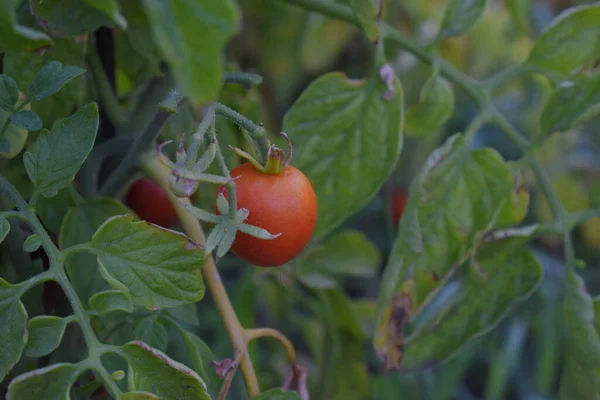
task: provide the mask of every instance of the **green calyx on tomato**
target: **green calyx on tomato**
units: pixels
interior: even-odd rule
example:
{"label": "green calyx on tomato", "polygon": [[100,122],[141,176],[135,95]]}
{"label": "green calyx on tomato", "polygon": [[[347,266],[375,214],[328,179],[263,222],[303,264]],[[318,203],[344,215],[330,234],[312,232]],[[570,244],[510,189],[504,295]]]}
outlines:
{"label": "green calyx on tomato", "polygon": [[272,144],[270,145],[267,154],[267,160],[264,166],[260,163],[250,154],[236,147],[230,146],[232,150],[241,157],[246,159],[259,171],[265,174],[277,175],[282,173],[290,164],[293,154],[293,147],[289,138],[284,132],[280,132],[280,135],[284,137],[288,145],[289,151],[286,157],[285,151]]}

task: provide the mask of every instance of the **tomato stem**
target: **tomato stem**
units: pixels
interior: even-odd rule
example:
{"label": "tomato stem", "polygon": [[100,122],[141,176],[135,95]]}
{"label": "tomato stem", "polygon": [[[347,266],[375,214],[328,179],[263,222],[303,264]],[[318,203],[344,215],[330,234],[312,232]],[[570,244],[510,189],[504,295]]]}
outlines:
{"label": "tomato stem", "polygon": [[[234,353],[241,352],[242,356],[240,363],[240,368],[245,381],[249,397],[254,397],[260,393],[257,377],[247,350],[247,342],[244,332],[226,291],[212,257],[207,257],[206,262],[202,268],[204,279],[209,290],[212,295],[217,308],[234,349]],[[177,198],[172,192],[168,182],[169,168],[162,163],[157,154],[148,153],[142,156],[141,163],[142,167],[151,177],[155,179],[167,194],[174,207],[186,234],[196,242],[202,246],[207,242],[200,222],[189,212],[188,208],[191,204],[189,198]]]}
{"label": "tomato stem", "polygon": [[252,329],[247,329],[243,332],[248,342],[263,337],[271,337],[279,341],[284,347],[291,362],[296,362],[296,355],[294,347],[290,340],[282,333],[280,331],[270,328],[256,328]]}

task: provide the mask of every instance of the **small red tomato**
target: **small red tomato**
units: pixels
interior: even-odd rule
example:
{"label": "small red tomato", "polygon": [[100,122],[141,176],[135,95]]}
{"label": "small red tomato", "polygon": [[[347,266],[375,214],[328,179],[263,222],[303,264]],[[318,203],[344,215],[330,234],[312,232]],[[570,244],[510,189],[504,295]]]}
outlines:
{"label": "small red tomato", "polygon": [[131,185],[128,191],[125,201],[126,205],[134,211],[141,219],[160,226],[168,228],[178,222],[178,218],[176,212],[168,198],[167,194],[163,190],[158,183],[150,179],[144,179],[138,180]]}
{"label": "small red tomato", "polygon": [[[262,228],[273,234],[281,234],[278,238],[268,240],[260,239],[238,231],[231,249],[234,254],[249,263],[260,266],[271,267],[282,265],[296,257],[309,243],[317,222],[317,199],[312,185],[305,175],[298,169],[292,166],[286,166],[281,173],[275,174],[264,173],[258,170],[250,163],[245,163],[231,171],[231,175],[235,180],[238,209],[244,208],[249,210],[249,217],[243,222]],[[226,187],[222,186],[219,191],[228,199]]]}
{"label": "small red tomato", "polygon": [[406,193],[402,190],[397,190],[393,193],[390,206],[391,210],[390,210],[393,221],[397,225],[403,213],[405,208],[408,201],[408,197]]}

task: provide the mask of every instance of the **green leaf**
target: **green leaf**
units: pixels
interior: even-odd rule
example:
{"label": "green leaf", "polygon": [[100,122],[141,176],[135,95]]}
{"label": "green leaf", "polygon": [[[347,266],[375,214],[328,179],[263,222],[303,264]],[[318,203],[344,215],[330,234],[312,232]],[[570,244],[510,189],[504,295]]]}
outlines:
{"label": "green leaf", "polygon": [[10,0],[0,0],[0,53],[7,51],[21,51],[34,50],[50,46],[53,42],[51,38],[46,34],[19,24],[17,23],[17,19],[15,13],[15,2]]}
{"label": "green leaf", "polygon": [[556,88],[550,97],[544,109],[541,119],[541,128],[543,134],[549,134],[555,131],[566,131],[594,116],[600,114],[600,72],[594,76],[583,76],[579,77],[572,82],[565,82]]}
{"label": "green leaf", "polygon": [[161,228],[145,221],[134,222],[134,216],[124,216],[120,217],[112,217],[99,228],[88,245],[89,250],[97,254],[103,275],[116,288],[129,290],[134,304],[150,308],[159,307],[172,307],[188,303],[196,302],[203,298],[205,289],[199,269],[204,263],[204,254],[198,245],[182,234]]}
{"label": "green leaf", "polygon": [[299,259],[294,269],[297,275],[302,282],[313,288],[329,288],[337,285],[336,280],[332,278],[336,276],[350,276],[368,278],[376,275],[380,260],[380,253],[373,243],[371,243],[365,235],[357,231],[348,230],[334,236],[319,246],[312,246],[303,257]]}
{"label": "green leaf", "polygon": [[424,306],[430,300],[437,288],[451,276],[456,268],[494,225],[506,202],[512,201],[513,178],[511,170],[496,151],[488,148],[472,149],[460,135],[454,135],[440,148],[433,152],[411,188],[408,203],[400,223],[399,232],[393,247],[382,281],[382,288],[379,299],[374,343],[377,350],[384,351],[390,338],[387,329],[395,302],[405,296],[409,297],[412,311]]}
{"label": "green leaf", "polygon": [[485,10],[486,0],[449,0],[445,11],[437,41],[454,36],[459,36],[467,32],[479,19]]}
{"label": "green leaf", "polygon": [[34,112],[29,110],[24,110],[17,113],[11,114],[10,118],[13,123],[29,131],[36,131],[42,129],[42,122],[38,115]]}
{"label": "green leaf", "polygon": [[139,341],[135,341],[123,345],[122,349],[128,358],[132,374],[129,380],[130,389],[150,392],[161,398],[176,398],[182,400],[210,400],[205,383],[193,370],[171,359],[165,354]]}
{"label": "green leaf", "polygon": [[[42,53],[38,52],[5,52],[3,63],[4,72],[12,76],[20,88],[26,88],[30,86],[40,69],[52,61],[59,61],[65,65],[85,67],[84,52],[88,50],[87,41],[80,41],[75,38],[63,39],[56,38],[53,46]],[[50,128],[57,119],[70,115],[75,107],[82,106],[86,92],[86,79],[71,79],[58,93],[32,104],[31,109],[39,115],[43,122],[45,127]]]}
{"label": "green leaf", "polygon": [[351,339],[357,342],[362,342],[365,336],[357,316],[353,311],[352,305],[347,295],[339,288],[320,290],[320,297],[325,309],[326,314],[338,333],[342,333],[346,336],[346,340]]}
{"label": "green leaf", "polygon": [[99,292],[90,297],[89,302],[89,312],[96,315],[103,315],[116,311],[133,312],[133,305],[128,295],[118,290],[106,290],[108,291]]}
{"label": "green leaf", "polygon": [[199,104],[215,98],[221,84],[223,67],[222,62],[224,46],[230,37],[236,32],[239,19],[239,12],[231,0],[223,0],[219,1],[205,0],[174,2],[166,2],[158,0],[143,0],[146,13],[151,23],[155,40],[164,58],[168,63],[184,92],[194,103]]}
{"label": "green leaf", "polygon": [[566,336],[567,341],[560,382],[559,399],[563,400],[576,399],[588,400],[600,398],[599,391],[597,370],[600,366],[600,344],[599,335],[595,327],[595,314],[593,304],[583,281],[572,268],[568,268],[566,279],[566,291],[563,305],[564,323],[567,329]]}
{"label": "green leaf", "polygon": [[175,318],[193,326],[199,326],[200,322],[197,309],[195,303],[191,303],[167,309],[166,312]]}
{"label": "green leaf", "polygon": [[69,65],[64,65],[58,61],[52,61],[45,65],[37,74],[29,87],[27,94],[27,99],[32,102],[35,102],[52,95],[57,92],[70,81],[74,78],[84,73],[86,71],[80,67]]}
{"label": "green leaf", "polygon": [[1,108],[7,111],[12,111],[19,97],[19,92],[18,87],[14,79],[9,76],[4,74],[0,74],[0,108]]}
{"label": "green leaf", "polygon": [[516,304],[525,300],[535,291],[542,279],[543,271],[538,261],[528,250],[522,237],[489,243],[479,247],[475,260],[466,263],[469,267],[478,269],[484,275],[484,280],[474,279],[468,275],[462,280],[454,295],[445,299],[443,304],[420,329],[406,340],[402,362],[402,369],[412,369],[439,364],[454,355],[473,339],[490,331],[509,313]]}
{"label": "green leaf", "polygon": [[38,250],[42,243],[40,236],[36,234],[32,234],[25,240],[23,244],[23,248],[25,251],[30,253],[35,251]]}
{"label": "green leaf", "polygon": [[505,5],[510,14],[512,19],[521,35],[526,35],[530,32],[529,21],[529,11],[532,4],[532,0],[505,0]]}
{"label": "green leaf", "polygon": [[426,82],[421,90],[418,104],[408,109],[406,115],[404,131],[407,136],[421,136],[429,134],[437,133],[451,116],[454,109],[455,98],[453,90],[447,80],[435,74],[429,79]]}
{"label": "green leaf", "polygon": [[49,354],[55,350],[59,345],[61,341],[67,325],[73,319],[67,318],[62,318],[54,316],[39,316],[30,319],[28,324],[29,330],[29,338],[25,350],[25,354],[30,357],[41,357]]}
{"label": "green leaf", "polygon": [[54,234],[58,234],[63,220],[70,209],[75,206],[74,200],[69,188],[66,188],[59,191],[56,196],[50,198],[40,197],[36,204],[36,212],[40,217],[45,227]]}
{"label": "green leaf", "polygon": [[152,393],[136,391],[137,392],[132,392],[126,393],[122,396],[123,400],[160,400],[160,398]]}
{"label": "green leaf", "polygon": [[285,391],[281,389],[271,389],[266,391],[265,391],[260,394],[253,399],[256,400],[300,400],[300,398],[296,392],[289,391]]}
{"label": "green leaf", "polygon": [[354,15],[355,15],[370,41],[376,42],[380,33],[380,26],[379,26],[381,15],[381,7],[383,7],[382,1],[378,0],[346,0],[352,8]]}
{"label": "green leaf", "polygon": [[[88,1],[74,0],[46,0],[42,1],[30,1],[31,11],[35,16],[39,23],[43,24],[48,31],[52,32],[52,36],[63,37],[79,36],[86,33],[91,32],[102,26],[111,26],[112,22],[103,12],[87,4]],[[110,0],[103,0],[104,3]]]}
{"label": "green leaf", "polygon": [[[120,202],[115,199],[101,198],[86,201],[78,204],[75,208],[71,208],[64,217],[60,230],[59,239],[59,247],[62,249],[89,242],[96,231],[108,218],[117,215],[131,214],[131,211]],[[71,282],[82,300],[86,301],[92,295],[109,287],[99,272],[97,257],[89,253],[77,253],[66,259],[66,269]]]}
{"label": "green leaf", "polygon": [[55,364],[17,376],[10,384],[8,388],[7,400],[34,400],[39,399],[70,400],[69,391],[77,377],[77,369],[74,364],[60,363]]}
{"label": "green leaf", "polygon": [[[123,13],[128,22],[129,26],[127,30],[115,36],[115,53],[117,68],[124,73],[124,74],[134,87],[141,84],[150,77],[162,75],[160,65],[162,61],[158,51],[157,46],[154,40],[148,40],[152,35],[151,25],[146,15],[141,1],[129,1],[121,3]],[[180,117],[180,111],[169,120]],[[188,102],[186,107],[194,108]],[[181,131],[177,133],[181,135]]]}
{"label": "green leaf", "polygon": [[85,3],[95,8],[105,14],[121,29],[126,30],[128,25],[126,20],[120,12],[119,4],[117,0],[85,0]]}
{"label": "green leaf", "polygon": [[288,133],[295,147],[294,164],[305,173],[313,185],[317,194],[319,213],[315,236],[320,237],[340,224],[345,219],[359,210],[367,204],[386,180],[399,155],[402,146],[403,94],[398,80],[394,78],[392,87],[395,92],[390,100],[383,98],[390,94],[385,83],[379,78],[358,81],[347,79],[342,73],[329,73],[317,79],[306,89],[285,116],[284,131]]}
{"label": "green leaf", "polygon": [[529,64],[563,74],[570,74],[574,69],[594,61],[600,57],[600,19],[600,4],[595,4],[569,8],[557,17],[553,22],[537,39],[527,62]]}
{"label": "green leaf", "polygon": [[0,277],[0,381],[4,379],[8,373],[20,358],[27,339],[27,333],[26,326],[27,314],[23,305],[20,300],[20,295],[21,289],[8,283]]}
{"label": "green leaf", "polygon": [[138,322],[134,329],[134,338],[145,343],[150,346],[164,352],[167,348],[168,340],[168,333],[164,324],[159,320],[157,320],[156,314],[142,319]]}
{"label": "green leaf", "polygon": [[43,130],[32,147],[31,152],[24,153],[24,162],[29,177],[44,197],[54,197],[59,190],[67,186],[72,180],[93,147],[99,122],[98,108],[95,103],[91,103],[71,116],[56,123],[51,132]]}
{"label": "green leaf", "polygon": [[[14,124],[10,123],[4,134],[4,137],[0,138],[2,140],[6,143],[8,143],[8,148],[4,151],[0,148],[0,154],[5,157],[10,159],[19,154],[24,147],[28,136],[28,131]],[[6,120],[10,118],[11,113],[0,108],[0,126],[3,126]]]}
{"label": "green leaf", "polygon": [[5,218],[4,217],[0,217],[0,243],[2,243],[10,231],[10,225],[9,221]]}
{"label": "green leaf", "polygon": [[213,355],[209,347],[197,336],[187,331],[178,325],[172,324],[173,330],[170,336],[169,350],[169,354],[173,354],[173,357],[196,372],[206,384],[211,392],[218,392],[220,387],[221,378],[217,374],[215,368],[210,364],[213,360]]}

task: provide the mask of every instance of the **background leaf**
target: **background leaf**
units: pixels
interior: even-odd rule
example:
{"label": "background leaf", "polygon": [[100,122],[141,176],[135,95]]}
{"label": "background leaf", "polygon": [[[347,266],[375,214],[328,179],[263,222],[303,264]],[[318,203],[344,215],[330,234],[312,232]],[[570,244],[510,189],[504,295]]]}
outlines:
{"label": "background leaf", "polygon": [[79,36],[86,33],[91,32],[102,26],[112,26],[111,20],[103,13],[97,9],[87,4],[87,1],[75,0],[47,0],[41,1],[29,0],[33,15],[54,36],[63,37]]}
{"label": "background leaf", "polygon": [[446,8],[445,13],[438,36],[438,41],[448,37],[459,36],[467,32],[479,19],[485,10],[486,0],[449,0]]}
{"label": "background leaf", "polygon": [[30,178],[42,195],[49,197],[55,196],[59,190],[65,187],[71,182],[92,148],[95,139],[99,121],[98,110],[96,103],[90,103],[89,105],[81,109],[71,116],[56,123],[51,132],[45,130],[41,132],[37,140],[32,147],[31,152],[24,153],[24,161],[27,172]]}
{"label": "background leaf", "polygon": [[[0,140],[3,139],[7,140],[9,148],[9,150],[4,152],[0,149],[0,154],[5,157],[10,159],[16,157],[21,151],[24,147],[27,140],[28,135],[28,131],[16,125],[11,123],[8,127],[3,136]],[[10,118],[11,113],[0,108],[0,126],[3,126],[6,120]]]}
{"label": "background leaf", "polygon": [[374,42],[378,39],[380,32],[379,21],[381,17],[381,12],[380,7],[382,7],[382,0],[346,0],[350,5],[355,15],[370,41]]}
{"label": "background leaf", "polygon": [[579,77],[572,82],[566,82],[556,88],[550,97],[544,109],[541,119],[541,124],[542,134],[549,134],[555,131],[566,131],[579,124],[584,120],[600,113],[600,73],[593,76],[583,76]]}
{"label": "background leaf", "polygon": [[143,221],[134,222],[134,216],[113,217],[104,223],[93,236],[88,248],[96,254],[102,267],[115,286],[120,282],[119,288],[128,289],[135,304],[150,308],[157,307],[171,307],[198,301],[204,296],[204,286],[199,269],[204,263],[204,255],[202,250],[185,236],[174,231],[167,230]]}
{"label": "background leaf", "polygon": [[206,385],[194,371],[171,359],[167,355],[140,342],[131,342],[121,347],[127,356],[133,375],[130,379],[131,390],[138,390],[150,392],[161,398],[177,398],[183,400],[211,400],[206,391]]}
{"label": "background leaf", "polygon": [[89,302],[90,312],[96,315],[103,315],[111,312],[118,311],[133,312],[133,305],[128,295],[118,290],[106,290],[108,291],[99,292],[90,297]]}
{"label": "background leaf", "polygon": [[163,352],[166,351],[168,342],[168,332],[163,322],[157,319],[157,315],[151,315],[151,316],[143,318],[138,322],[134,329],[134,335],[135,339],[143,342],[154,348],[155,348]]}
{"label": "background leaf", "polygon": [[29,339],[25,348],[25,354],[30,357],[41,357],[49,354],[58,347],[62,339],[66,326],[72,320],[69,318],[62,318],[54,316],[40,316],[30,319],[28,324],[29,332]]}
{"label": "background leaf", "polygon": [[445,299],[444,304],[436,310],[435,317],[431,316],[427,323],[407,339],[402,362],[403,368],[410,369],[439,364],[455,354],[472,339],[489,331],[497,325],[517,303],[527,299],[540,283],[543,275],[541,265],[527,249],[522,239],[510,239],[484,245],[478,249],[476,259],[477,267],[485,276],[484,282],[474,279],[468,275],[461,280],[460,286],[456,291],[456,295],[449,299]]}
{"label": "background leaf", "polygon": [[70,400],[69,391],[76,378],[76,366],[72,364],[59,363],[20,375],[13,380],[10,384],[6,400],[35,399],[45,399]]}
{"label": "background leaf", "polygon": [[421,136],[436,133],[440,130],[453,113],[455,100],[453,90],[448,81],[436,74],[426,81],[420,93],[419,103],[409,108],[406,113],[404,131],[407,136]]}
{"label": "background leaf", "polygon": [[[109,218],[116,215],[130,214],[132,212],[116,199],[101,198],[81,202],[67,212],[61,225],[59,237],[59,247],[63,249],[90,241],[98,228]],[[99,272],[97,257],[88,253],[78,253],[73,255],[66,260],[66,270],[72,284],[78,294],[85,304],[90,296],[109,287]]]}
{"label": "background leaf", "polygon": [[87,4],[95,8],[105,14],[121,29],[126,30],[128,25],[126,20],[120,12],[119,4],[117,0],[84,0]]}
{"label": "background leaf", "polygon": [[0,52],[7,51],[11,51],[34,50],[49,46],[53,43],[51,38],[44,33],[24,26],[17,23],[14,7],[16,2],[9,0],[0,0]]}
{"label": "background leaf", "polygon": [[564,323],[567,329],[567,340],[562,374],[560,380],[559,398],[563,400],[574,399],[600,399],[597,370],[600,366],[600,341],[595,326],[595,315],[592,301],[585,287],[583,281],[571,267],[567,272],[566,279],[566,291],[563,305]]}
{"label": "background leaf", "polygon": [[[295,147],[294,164],[305,173],[313,185],[317,194],[319,213],[315,236],[319,237],[334,228],[350,215],[362,208],[376,193],[387,178],[400,152],[402,144],[401,136],[403,99],[402,90],[398,81],[394,80],[395,96],[389,101],[382,98],[387,89],[386,85],[378,78],[360,81],[350,80],[340,73],[329,73],[317,79],[305,90],[285,116],[284,131],[288,133]],[[371,162],[375,158],[379,159],[377,163]]]}
{"label": "background leaf", "polygon": [[13,78],[5,74],[0,74],[0,108],[7,111],[12,111],[14,106],[19,98],[19,92],[17,84]]}
{"label": "background leaf", "polygon": [[27,335],[26,326],[27,314],[25,309],[19,298],[20,294],[20,289],[12,285],[0,278],[0,380],[3,380],[21,356],[24,347],[27,340]]}
{"label": "background leaf", "polygon": [[34,111],[24,110],[13,114],[11,114],[10,118],[13,123],[29,131],[34,131],[42,129],[42,122],[38,115]]}
{"label": "background leaf", "polygon": [[216,97],[221,83],[223,49],[228,39],[235,33],[239,19],[237,8],[231,0],[224,0],[216,2],[209,0],[187,0],[180,2],[165,2],[157,0],[144,0],[143,4],[151,24],[156,42],[161,52],[181,86],[185,94],[189,96],[194,103],[201,104]]}
{"label": "background leaf", "polygon": [[334,236],[321,245],[310,247],[302,258],[297,261],[294,271],[302,282],[313,288],[328,288],[336,286],[336,278],[347,276],[366,278],[372,277],[376,275],[380,260],[380,255],[378,250],[363,233],[348,230]]}
{"label": "background leaf", "polygon": [[[401,219],[399,229],[383,278],[378,308],[377,329],[374,340],[376,349],[385,352],[389,338],[388,325],[396,297],[400,294],[410,297],[410,310],[403,310],[411,314],[431,299],[431,294],[448,279],[472,248],[483,238],[483,234],[493,227],[504,204],[512,199],[513,178],[511,170],[497,153],[489,148],[471,149],[461,136],[455,135],[430,155],[423,169],[411,188],[408,204]],[[450,191],[453,195],[448,197]]]}
{"label": "background leaf", "polygon": [[570,8],[557,17],[553,22],[537,39],[528,59],[529,64],[564,74],[568,74],[574,69],[594,60],[600,57],[600,26],[598,22],[600,18],[600,5],[595,4]]}
{"label": "background leaf", "polygon": [[68,65],[64,65],[58,61],[52,61],[42,67],[36,75],[28,89],[27,94],[27,99],[32,102],[36,102],[57,92],[71,80],[85,72],[85,70],[76,66]]}

